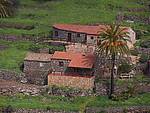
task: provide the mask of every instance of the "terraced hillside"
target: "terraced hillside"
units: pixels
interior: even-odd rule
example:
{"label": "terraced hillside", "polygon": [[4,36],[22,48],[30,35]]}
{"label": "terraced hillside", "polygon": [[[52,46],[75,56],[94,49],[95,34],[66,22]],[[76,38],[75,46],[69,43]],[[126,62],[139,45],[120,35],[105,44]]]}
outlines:
{"label": "terraced hillside", "polygon": [[[137,38],[140,40],[136,42],[138,46],[144,42],[144,46],[150,45],[148,41],[150,41],[150,13],[149,0],[20,0],[20,4],[18,10],[14,16],[12,17],[0,19],[0,39],[4,35],[9,35],[8,39],[9,38],[15,39],[15,36],[20,36],[20,37],[24,36],[33,37],[44,37],[42,36],[50,37],[51,31],[51,26],[55,23],[67,23],[88,24],[99,24],[97,23],[106,24],[112,23],[118,21],[120,21],[123,25],[130,26],[137,32]],[[40,48],[38,47],[33,47],[34,44],[31,44],[31,42],[13,42],[13,43],[5,41],[0,40],[0,68],[17,70],[18,72],[19,67],[22,63],[26,53],[32,48]],[[56,49],[55,47],[49,47]]]}
{"label": "terraced hillside", "polygon": [[106,23],[112,23],[116,21],[116,17],[120,18],[121,20],[123,15],[124,17],[123,24],[128,25],[126,26],[131,26],[136,29],[142,29],[146,30],[150,29],[148,25],[149,24],[150,24],[149,16],[150,14],[150,10],[148,4],[149,4],[148,0],[94,0],[44,0],[41,3],[42,0],[20,0],[20,5],[18,11],[15,16],[10,18],[0,19],[0,34],[5,34],[22,35],[26,34],[31,35],[44,35],[42,34],[48,35],[51,31],[51,25],[55,23],[76,23],[85,24]]}

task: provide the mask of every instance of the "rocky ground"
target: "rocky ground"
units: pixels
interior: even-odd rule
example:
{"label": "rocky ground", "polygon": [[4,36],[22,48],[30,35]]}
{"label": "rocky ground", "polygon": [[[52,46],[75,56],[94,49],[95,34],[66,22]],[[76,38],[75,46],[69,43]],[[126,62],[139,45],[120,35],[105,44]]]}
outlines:
{"label": "rocky ground", "polygon": [[9,95],[7,96],[11,95],[10,96],[14,95],[18,93],[23,93],[21,94],[36,96],[40,94],[41,90],[40,91],[40,86],[33,85],[27,84],[18,83],[14,81],[12,81],[0,80],[0,95]]}

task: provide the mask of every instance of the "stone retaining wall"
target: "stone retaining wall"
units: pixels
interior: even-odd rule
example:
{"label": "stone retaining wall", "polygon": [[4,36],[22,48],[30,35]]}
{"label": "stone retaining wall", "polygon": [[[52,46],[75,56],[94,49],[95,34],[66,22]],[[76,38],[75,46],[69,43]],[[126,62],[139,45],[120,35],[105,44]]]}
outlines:
{"label": "stone retaining wall", "polygon": [[24,78],[25,74],[24,76],[24,73],[17,73],[13,71],[5,70],[0,70],[0,79],[7,80],[11,80],[21,82]]}
{"label": "stone retaining wall", "polygon": [[59,86],[66,86],[76,88],[86,89],[90,89],[94,88],[94,77],[87,77],[73,76],[68,76],[62,75],[50,74],[48,77],[48,85],[50,86],[54,85]]}
{"label": "stone retaining wall", "polygon": [[[0,112],[4,113],[80,113],[78,112],[71,111],[57,110],[47,110],[33,109],[18,109],[8,108],[10,109],[6,108],[2,108],[1,110],[0,108]],[[9,112],[9,111],[10,111],[11,112]]]}
{"label": "stone retaining wall", "polygon": [[38,42],[42,42],[42,41],[47,39],[50,37],[46,36],[39,36],[24,34],[18,36],[16,35],[6,35],[0,34],[0,39],[8,41],[29,41]]}
{"label": "stone retaining wall", "polygon": [[[103,95],[108,95],[109,93],[109,84],[105,82],[101,82],[99,83],[95,83],[95,92],[97,96],[100,95],[100,96]],[[134,89],[137,94],[140,93],[145,93],[150,92],[150,82],[145,82],[141,83],[143,82],[140,82],[136,83],[132,83],[135,84],[131,87],[135,87],[133,89],[133,91]],[[129,90],[129,84],[127,83],[126,83],[119,85],[115,85],[114,93],[118,95],[119,94],[123,93],[125,91]]]}
{"label": "stone retaining wall", "polygon": [[103,108],[99,107],[87,108],[86,109],[85,113],[150,113],[150,106],[132,106],[134,107],[122,108],[120,107],[116,108],[118,107],[110,108]]}

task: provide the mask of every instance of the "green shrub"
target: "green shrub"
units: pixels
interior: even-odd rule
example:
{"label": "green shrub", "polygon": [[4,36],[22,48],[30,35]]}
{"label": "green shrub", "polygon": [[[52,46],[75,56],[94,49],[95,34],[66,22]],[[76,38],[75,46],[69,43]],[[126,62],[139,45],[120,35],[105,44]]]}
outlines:
{"label": "green shrub", "polygon": [[150,58],[150,56],[146,54],[142,54],[139,60],[140,63],[146,63]]}
{"label": "green shrub", "polygon": [[130,50],[131,55],[138,56],[139,52],[135,49],[134,50]]}
{"label": "green shrub", "polygon": [[134,97],[137,93],[136,92],[136,85],[130,84],[128,84],[127,89],[124,91],[120,93],[114,94],[112,100],[117,101],[124,101],[130,98],[130,97]]}
{"label": "green shrub", "polygon": [[118,68],[118,72],[119,74],[122,73],[127,73],[131,71],[133,67],[133,66],[126,62],[122,63]]}
{"label": "green shrub", "polygon": [[150,41],[146,41],[148,40],[141,42],[140,46],[144,48],[150,48]]}

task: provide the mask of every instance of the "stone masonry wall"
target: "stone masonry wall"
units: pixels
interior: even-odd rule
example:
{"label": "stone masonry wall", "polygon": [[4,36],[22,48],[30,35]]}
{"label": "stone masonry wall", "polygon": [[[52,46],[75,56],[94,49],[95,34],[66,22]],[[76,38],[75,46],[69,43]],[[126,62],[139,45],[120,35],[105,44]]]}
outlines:
{"label": "stone masonry wall", "polygon": [[44,70],[42,71],[46,70],[44,71],[51,70],[51,62],[45,62],[31,61],[24,61],[24,72],[30,70]]}
{"label": "stone masonry wall", "polygon": [[24,73],[17,73],[13,71],[6,70],[2,70],[1,68],[0,73],[0,79],[7,80],[11,80],[21,82],[24,78]]}
{"label": "stone masonry wall", "polygon": [[[86,34],[82,33],[79,33],[80,35],[80,37],[77,37],[77,35],[78,33],[74,32],[61,30],[54,28],[53,29],[53,37],[54,39],[67,41],[68,33],[71,33],[71,42],[76,43],[84,43],[86,39],[84,38],[86,38]],[[55,36],[55,31],[59,32],[58,33],[58,36]]]}
{"label": "stone masonry wall", "polygon": [[[52,71],[55,72],[65,72],[66,71],[70,61],[68,60],[55,60],[53,59],[51,64],[52,66]],[[64,65],[63,66],[59,66],[59,62],[63,62]]]}
{"label": "stone masonry wall", "polygon": [[126,108],[120,107],[109,107],[105,108],[99,107],[86,108],[85,113],[149,113],[150,111],[150,106],[133,106],[131,107]]}
{"label": "stone masonry wall", "polygon": [[[0,108],[0,112],[5,113],[80,113],[76,111],[77,112],[73,111],[69,111],[59,110],[54,110],[48,109],[49,110],[44,109],[46,110],[38,109],[20,109],[22,108],[18,109],[15,109],[11,108],[13,109],[8,108],[10,109],[6,108],[2,108],[1,110]],[[7,112],[11,110],[13,112]]]}
{"label": "stone masonry wall", "polygon": [[30,61],[24,61],[24,69],[25,77],[27,78],[27,82],[31,84],[42,85],[46,85],[47,83],[47,76],[49,72],[50,74],[52,69],[51,66],[51,62],[46,62]]}
{"label": "stone masonry wall", "polygon": [[92,89],[94,86],[94,77],[84,77],[70,76],[55,75],[49,75],[48,78],[48,85],[53,86],[51,85],[61,86],[59,87],[64,86],[66,86],[75,88],[88,89]]}

